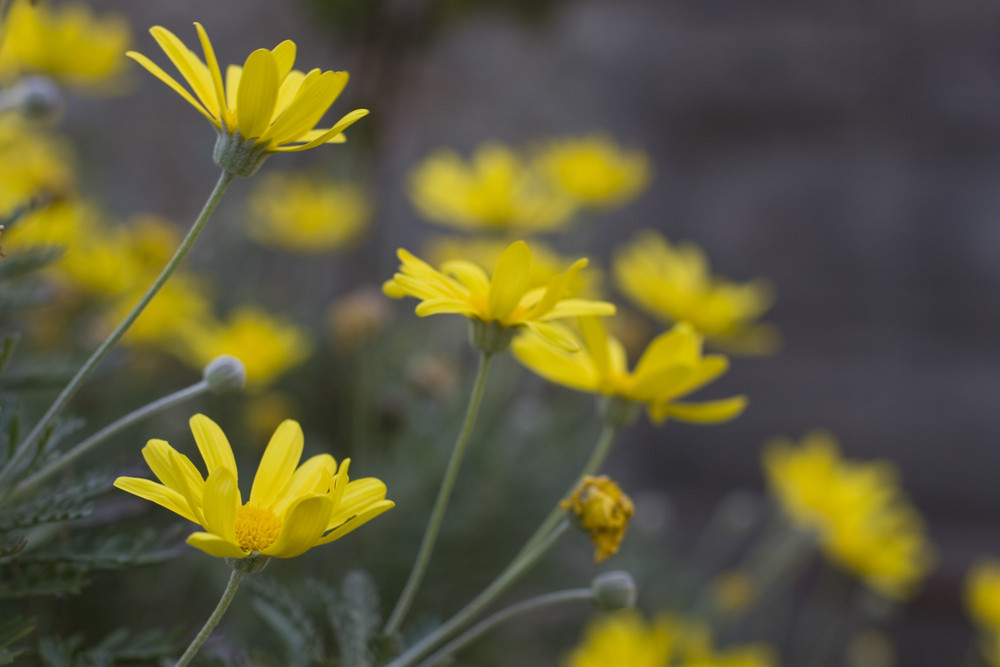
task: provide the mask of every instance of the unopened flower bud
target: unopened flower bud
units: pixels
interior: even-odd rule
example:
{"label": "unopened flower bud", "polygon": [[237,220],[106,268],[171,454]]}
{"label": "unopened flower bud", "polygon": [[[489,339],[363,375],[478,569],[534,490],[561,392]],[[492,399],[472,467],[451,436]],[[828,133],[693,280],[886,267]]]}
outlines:
{"label": "unopened flower bud", "polygon": [[596,576],[591,585],[594,604],[602,610],[607,612],[611,612],[634,607],[637,596],[637,587],[633,577],[626,571],[612,571]]}
{"label": "unopened flower bud", "polygon": [[203,377],[208,384],[211,391],[217,394],[233,393],[242,390],[246,383],[246,372],[243,362],[234,356],[223,355],[216,358],[205,367]]}
{"label": "unopened flower bud", "polygon": [[22,79],[15,84],[0,92],[0,110],[17,110],[29,120],[43,122],[53,121],[60,116],[64,107],[64,97],[61,90],[53,80],[44,76],[30,76]]}

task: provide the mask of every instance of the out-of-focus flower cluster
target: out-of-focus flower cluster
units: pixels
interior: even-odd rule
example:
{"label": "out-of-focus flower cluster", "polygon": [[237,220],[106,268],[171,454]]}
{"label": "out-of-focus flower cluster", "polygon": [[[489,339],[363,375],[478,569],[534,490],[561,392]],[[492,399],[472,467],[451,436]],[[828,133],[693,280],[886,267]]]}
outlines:
{"label": "out-of-focus flower cluster", "polygon": [[913,595],[933,564],[933,552],[926,535],[922,518],[906,497],[900,485],[896,469],[886,461],[866,463],[842,458],[835,439],[828,432],[816,431],[806,435],[798,446],[787,440],[777,440],[767,446],[763,455],[763,466],[769,489],[784,511],[795,525],[814,534],[823,553],[834,563],[854,574],[873,590],[889,598],[900,599]]}
{"label": "out-of-focus flower cluster", "polygon": [[564,667],[772,667],[778,664],[774,651],[761,644],[721,648],[714,647],[707,626],[702,623],[666,614],[659,616],[652,621],[646,621],[638,612],[622,611],[595,619],[587,628],[582,642],[566,658]]}

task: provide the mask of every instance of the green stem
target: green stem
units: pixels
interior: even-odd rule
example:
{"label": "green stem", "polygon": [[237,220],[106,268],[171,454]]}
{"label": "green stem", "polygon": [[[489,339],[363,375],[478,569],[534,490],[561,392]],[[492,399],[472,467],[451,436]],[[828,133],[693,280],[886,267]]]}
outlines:
{"label": "green stem", "polygon": [[232,572],[228,583],[215,609],[201,630],[176,663],[174,667],[184,667],[189,664],[221,619],[232,601],[242,579],[247,574],[239,569],[234,568]]}
{"label": "green stem", "polygon": [[133,424],[149,416],[206,393],[209,389],[208,381],[202,380],[188,387],[154,401],[128,414],[107,426],[83,441],[16,486],[8,496],[0,501],[0,506],[17,498],[33,490],[55,473],[90,451],[98,445]]}
{"label": "green stem", "polygon": [[569,522],[564,520],[518,560],[513,561],[497,578],[474,599],[447,621],[411,647],[390,663],[386,667],[409,667],[440,643],[445,640],[468,622],[543,557],[569,528]]}
{"label": "green stem", "polygon": [[474,641],[484,634],[511,618],[520,614],[568,602],[592,600],[593,596],[592,588],[578,588],[544,594],[512,605],[488,617],[460,635],[426,659],[419,663],[417,667],[433,667]]}
{"label": "green stem", "polygon": [[[599,471],[610,451],[619,427],[609,423],[605,423],[590,458],[574,481],[568,492],[564,495],[564,499],[570,497],[584,476],[592,475]],[[565,514],[559,502],[553,509],[540,526],[528,540],[514,559],[516,561],[548,534]]]}
{"label": "green stem", "polygon": [[456,441],[427,527],[425,531],[419,551],[408,579],[384,630],[384,634],[393,634],[399,629],[418,589],[427,568],[458,472],[466,448],[479,410],[492,357],[489,353],[484,352],[480,355],[478,369],[462,427]]}
{"label": "green stem", "polygon": [[110,350],[122,337],[174,272],[196,240],[234,176],[224,170],[202,210],[173,256],[151,286],[136,305],[108,337],[87,360],[58,396],[53,403],[18,448],[10,460],[0,473],[0,488],[10,488],[10,480],[38,440],[53,421],[59,416],[82,383]]}

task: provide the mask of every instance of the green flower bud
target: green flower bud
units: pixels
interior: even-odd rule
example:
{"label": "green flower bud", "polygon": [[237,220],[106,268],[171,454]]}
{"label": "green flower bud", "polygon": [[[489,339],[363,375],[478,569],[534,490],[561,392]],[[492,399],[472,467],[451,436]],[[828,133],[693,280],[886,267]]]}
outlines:
{"label": "green flower bud", "polygon": [[203,377],[212,392],[218,394],[234,393],[243,389],[246,383],[246,372],[243,362],[234,356],[223,355],[216,358],[205,367]]}
{"label": "green flower bud", "polygon": [[591,585],[594,604],[602,610],[609,612],[634,607],[637,596],[637,589],[634,579],[627,571],[612,571],[596,576]]}

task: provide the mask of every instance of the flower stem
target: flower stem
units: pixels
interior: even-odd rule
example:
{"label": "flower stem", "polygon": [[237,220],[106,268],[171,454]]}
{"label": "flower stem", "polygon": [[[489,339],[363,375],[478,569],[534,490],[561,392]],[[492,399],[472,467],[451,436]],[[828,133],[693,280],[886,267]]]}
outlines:
{"label": "flower stem", "polygon": [[520,559],[514,561],[490,584],[474,599],[442,625],[419,641],[390,663],[386,667],[409,667],[441,642],[467,623],[545,555],[569,528],[569,521],[563,520],[531,549],[524,553]]}
{"label": "flower stem", "polygon": [[453,486],[479,410],[492,357],[492,353],[482,352],[479,358],[479,365],[462,427],[456,441],[426,530],[410,575],[384,629],[384,634],[393,634],[399,629],[418,589],[427,568],[448,503]]}
{"label": "flower stem", "polygon": [[234,567],[228,583],[215,609],[201,630],[178,660],[174,667],[185,667],[189,664],[221,619],[234,597],[240,583],[246,572]]}
{"label": "flower stem", "polygon": [[120,431],[149,416],[201,395],[209,391],[209,385],[204,379],[195,384],[154,401],[128,414],[107,426],[83,441],[16,486],[8,496],[0,501],[0,506],[17,498],[33,490],[51,476]]}
{"label": "flower stem", "polygon": [[173,256],[148,290],[122,321],[81,367],[18,448],[0,473],[0,488],[9,488],[11,476],[19,472],[19,467],[47,428],[61,413],[83,382],[110,350],[122,337],[174,272],[192,246],[210,217],[234,176],[224,170],[209,197],[195,221]]}
{"label": "flower stem", "polygon": [[[563,498],[570,497],[583,476],[592,475],[599,471],[610,451],[619,427],[610,423],[605,423],[589,459]],[[565,514],[565,512],[558,502],[553,509],[536,531],[528,540],[514,559],[515,561],[521,557],[547,535]]]}
{"label": "flower stem", "polygon": [[487,632],[511,618],[520,614],[568,602],[591,600],[593,596],[592,588],[578,588],[544,594],[512,605],[488,617],[460,635],[426,659],[419,663],[417,667],[433,667],[474,641]]}

